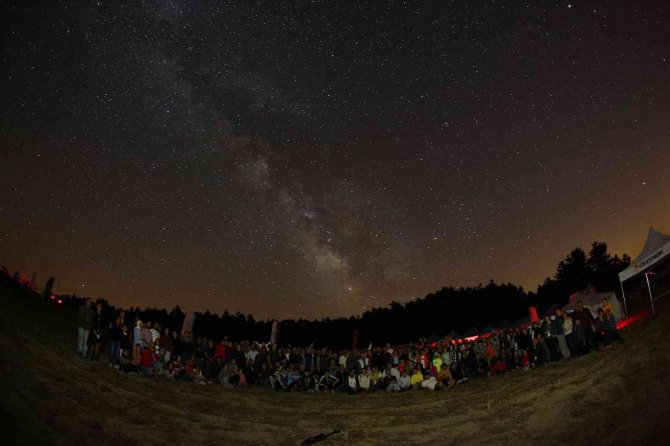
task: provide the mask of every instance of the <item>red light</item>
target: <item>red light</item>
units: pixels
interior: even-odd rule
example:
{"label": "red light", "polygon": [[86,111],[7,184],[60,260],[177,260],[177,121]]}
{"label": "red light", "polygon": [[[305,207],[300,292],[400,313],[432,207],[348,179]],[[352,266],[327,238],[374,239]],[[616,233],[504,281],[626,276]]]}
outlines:
{"label": "red light", "polygon": [[628,326],[640,320],[649,316],[650,312],[646,310],[644,310],[629,316],[627,319],[623,319],[617,322],[616,329],[619,330]]}
{"label": "red light", "polygon": [[55,298],[55,295],[51,295],[50,298],[52,300],[56,299]]}

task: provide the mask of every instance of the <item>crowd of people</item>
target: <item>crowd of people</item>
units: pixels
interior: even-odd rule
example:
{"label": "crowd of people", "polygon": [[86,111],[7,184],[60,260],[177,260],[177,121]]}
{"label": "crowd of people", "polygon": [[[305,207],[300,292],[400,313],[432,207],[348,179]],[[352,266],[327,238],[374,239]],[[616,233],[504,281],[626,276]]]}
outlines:
{"label": "crowd of people", "polygon": [[186,332],[183,336],[173,329],[138,319],[129,322],[122,310],[113,321],[104,321],[102,305],[87,301],[77,312],[78,338],[77,351],[82,358],[99,362],[103,344],[109,344],[108,365],[126,373],[136,373],[151,377],[190,381],[203,385],[214,384],[229,388],[245,386],[264,386],[280,391],[315,391],[361,393],[378,391],[397,392],[413,389],[440,390],[474,378],[500,375],[517,370],[529,370],[553,362],[583,355],[621,340],[612,307],[604,300],[596,317],[580,302],[572,313],[565,313],[561,309],[525,328],[515,328],[494,332],[485,337],[462,340],[447,339],[431,344],[421,342],[404,346],[369,346],[365,349],[334,351],[327,348],[283,346],[273,343],[243,341],[233,342],[225,337],[218,342]]}

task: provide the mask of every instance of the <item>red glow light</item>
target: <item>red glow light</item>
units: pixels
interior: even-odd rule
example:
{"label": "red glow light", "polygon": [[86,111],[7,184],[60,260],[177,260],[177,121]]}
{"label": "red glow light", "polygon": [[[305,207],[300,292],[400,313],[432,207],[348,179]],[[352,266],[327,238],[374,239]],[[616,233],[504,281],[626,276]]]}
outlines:
{"label": "red glow light", "polygon": [[617,322],[616,329],[619,330],[639,321],[639,320],[647,317],[650,315],[650,311],[644,310],[629,316],[627,319],[623,319]]}

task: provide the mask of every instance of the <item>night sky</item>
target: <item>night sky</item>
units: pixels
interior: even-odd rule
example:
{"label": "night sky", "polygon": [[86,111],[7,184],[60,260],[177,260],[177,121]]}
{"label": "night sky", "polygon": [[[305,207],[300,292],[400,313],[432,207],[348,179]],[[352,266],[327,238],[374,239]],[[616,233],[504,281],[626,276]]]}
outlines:
{"label": "night sky", "polygon": [[39,286],[55,275],[57,292],[107,298],[112,304],[252,313],[257,319],[348,316],[395,301],[404,302],[446,286],[472,286],[492,279],[534,290],[572,248],[603,239],[614,253],[639,254],[649,225],[670,233],[670,7],[666,1],[521,4],[509,1],[372,2],[323,0],[307,2],[224,1],[110,2],[2,2],[0,81],[0,263],[29,274],[37,270]]}

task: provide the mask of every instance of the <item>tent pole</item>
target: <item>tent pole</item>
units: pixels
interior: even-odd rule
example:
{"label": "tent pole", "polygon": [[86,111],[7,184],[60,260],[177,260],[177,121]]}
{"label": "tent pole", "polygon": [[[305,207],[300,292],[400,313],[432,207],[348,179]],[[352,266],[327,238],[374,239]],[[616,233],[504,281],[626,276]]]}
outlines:
{"label": "tent pole", "polygon": [[653,315],[655,314],[655,310],[654,305],[653,298],[650,286],[649,278],[647,273],[645,273],[646,283],[647,281],[648,291],[649,295],[651,304],[652,314]]}
{"label": "tent pole", "polygon": [[[627,321],[628,321],[629,316],[628,315],[626,299],[625,293],[623,285],[623,283],[620,279],[620,284],[622,293],[622,297],[624,306],[624,314]],[[628,323],[627,326],[628,330],[630,330],[630,326]]]}

